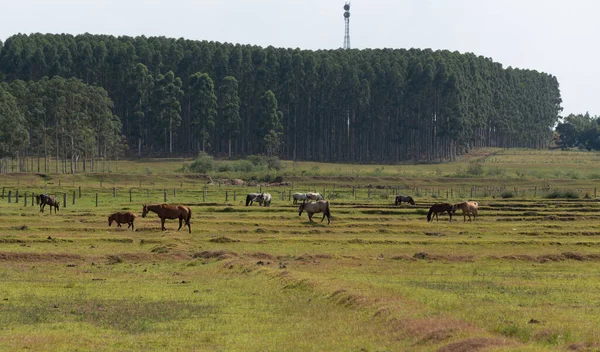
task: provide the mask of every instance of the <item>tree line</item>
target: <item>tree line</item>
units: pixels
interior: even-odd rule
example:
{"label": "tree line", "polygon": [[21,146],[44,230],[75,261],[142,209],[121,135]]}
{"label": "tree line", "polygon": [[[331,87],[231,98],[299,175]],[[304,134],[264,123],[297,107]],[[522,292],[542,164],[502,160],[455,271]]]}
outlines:
{"label": "tree line", "polygon": [[[510,147],[543,147],[548,145],[561,108],[560,90],[556,77],[535,71],[506,68],[488,58],[455,52],[409,49],[325,50],[313,51],[155,37],[118,37],[103,35],[83,35],[19,34],[8,38],[0,48],[0,80],[7,82],[22,81],[24,85],[60,77],[78,80],[82,85],[106,90],[112,116],[117,116],[121,126],[118,145],[126,145],[126,152],[143,156],[194,155],[203,150],[217,156],[239,157],[254,154],[277,155],[281,158],[338,162],[395,162],[409,160],[422,162],[452,159],[474,147],[487,146]],[[26,153],[45,156],[52,145],[27,144]],[[26,100],[18,99],[24,113],[38,119],[46,115],[30,113],[34,108]],[[76,149],[61,152],[69,157]],[[70,145],[66,134],[66,140],[57,146]],[[107,151],[115,144],[106,142]]]}
{"label": "tree line", "polygon": [[570,114],[566,117],[557,125],[556,130],[557,137],[556,144],[562,148],[566,149],[575,147],[580,149],[595,150],[600,150],[600,116],[590,116],[588,112],[584,114]]}

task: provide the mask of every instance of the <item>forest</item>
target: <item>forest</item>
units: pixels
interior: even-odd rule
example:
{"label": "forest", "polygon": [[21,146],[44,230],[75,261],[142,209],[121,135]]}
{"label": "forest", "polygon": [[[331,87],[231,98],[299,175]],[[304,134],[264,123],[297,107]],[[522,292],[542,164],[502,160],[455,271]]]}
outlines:
{"label": "forest", "polygon": [[551,74],[507,67],[488,58],[473,54],[425,49],[304,50],[178,39],[163,37],[49,34],[16,34],[0,44],[0,122],[4,124],[0,137],[0,157],[27,157],[45,160],[50,157],[62,160],[62,172],[77,172],[78,160],[87,161],[92,169],[96,158],[194,156],[201,150],[218,157],[240,158],[249,155],[264,154],[285,159],[353,163],[435,162],[453,159],[475,147],[548,147],[561,110],[561,97],[557,78]]}

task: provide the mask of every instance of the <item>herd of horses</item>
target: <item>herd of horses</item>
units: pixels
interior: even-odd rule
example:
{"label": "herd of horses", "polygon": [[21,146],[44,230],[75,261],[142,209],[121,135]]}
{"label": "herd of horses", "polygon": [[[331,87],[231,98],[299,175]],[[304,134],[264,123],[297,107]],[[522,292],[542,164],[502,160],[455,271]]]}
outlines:
{"label": "herd of horses", "polygon": [[[190,222],[192,213],[191,209],[187,206],[166,204],[162,204],[143,204],[142,215],[145,218],[150,211],[156,213],[161,220],[161,231],[166,230],[165,225],[165,219],[179,219],[179,231],[185,223],[188,228],[189,233],[191,234],[191,226]],[[331,222],[331,213],[329,204],[321,194],[310,192],[308,193],[297,193],[293,194],[293,204],[297,204],[302,201],[299,206],[299,217],[303,212],[307,213],[309,221],[313,222],[312,218],[315,213],[324,213],[321,222],[327,217],[329,225]],[[478,203],[473,201],[468,201],[454,204],[446,203],[436,203],[431,206],[427,215],[427,222],[433,221],[434,216],[438,222],[438,214],[448,213],[449,217],[449,221],[452,222],[452,217],[458,210],[462,210],[463,214],[463,220],[466,222],[467,215],[470,222],[472,215],[474,221],[478,215]],[[123,224],[128,224],[128,229],[131,228],[135,232],[134,221],[138,216],[130,211],[125,212],[119,212],[112,214],[108,218],[108,224],[110,227],[114,221],[119,228]],[[56,214],[60,207],[60,203],[54,196],[46,194],[40,194],[36,196],[36,202],[40,207],[40,212],[44,212],[45,205],[48,205],[51,213],[53,208]],[[246,206],[252,205],[255,201],[261,206],[271,206],[272,195],[268,193],[261,192],[259,193],[249,193],[246,197]],[[400,205],[404,202],[412,205],[416,205],[414,199],[408,196],[397,195],[394,203],[396,206]]]}

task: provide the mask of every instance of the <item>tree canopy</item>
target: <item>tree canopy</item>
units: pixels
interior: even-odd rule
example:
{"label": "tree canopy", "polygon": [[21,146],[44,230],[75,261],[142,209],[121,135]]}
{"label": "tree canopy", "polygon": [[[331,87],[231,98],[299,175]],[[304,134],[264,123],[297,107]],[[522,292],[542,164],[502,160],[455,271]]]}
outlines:
{"label": "tree canopy", "polygon": [[[94,89],[103,89],[112,103],[109,116],[118,116],[124,137],[131,152],[139,155],[194,154],[201,148],[214,155],[247,155],[261,153],[277,153],[281,158],[339,162],[363,162],[432,161],[452,159],[474,147],[488,146],[507,147],[543,147],[549,144],[561,110],[560,90],[556,76],[536,71],[506,68],[490,59],[472,54],[424,49],[308,50],[263,47],[160,37],[91,35],[18,34],[8,38],[0,50],[0,79],[6,81],[40,82],[56,76],[78,80]],[[57,106],[43,105],[30,99],[18,100],[18,104],[27,104],[25,116],[56,116],[55,110],[70,106],[69,101],[53,100]],[[59,115],[63,125],[78,131],[87,125],[73,122],[77,115]],[[68,129],[60,131],[68,145],[70,137],[81,138]],[[49,110],[44,114],[34,113],[42,105]],[[33,145],[28,147],[33,154],[41,152]]]}

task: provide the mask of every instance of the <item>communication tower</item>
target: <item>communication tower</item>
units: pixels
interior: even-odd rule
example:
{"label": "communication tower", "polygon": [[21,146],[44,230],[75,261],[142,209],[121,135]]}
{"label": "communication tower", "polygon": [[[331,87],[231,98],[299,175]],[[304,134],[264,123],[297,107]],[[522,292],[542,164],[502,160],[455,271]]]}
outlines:
{"label": "communication tower", "polygon": [[350,49],[350,39],[349,28],[350,8],[350,2],[346,2],[343,8],[344,8],[344,13],[345,29],[344,44],[343,48],[346,49]]}

